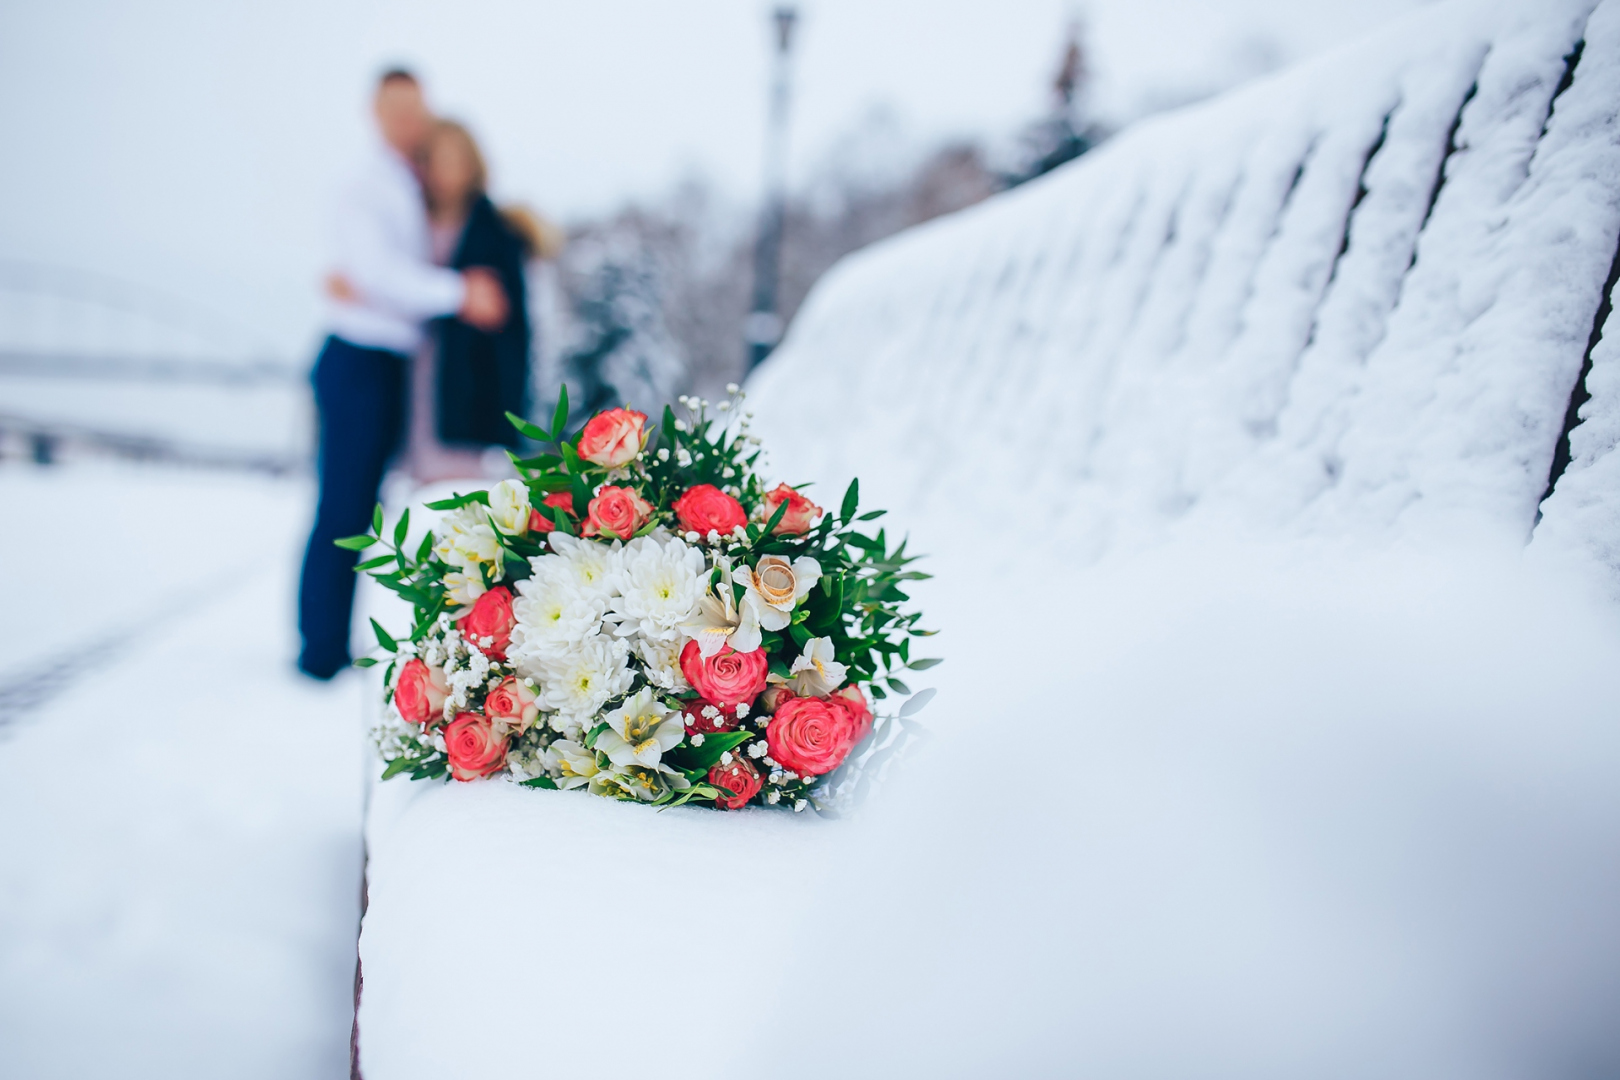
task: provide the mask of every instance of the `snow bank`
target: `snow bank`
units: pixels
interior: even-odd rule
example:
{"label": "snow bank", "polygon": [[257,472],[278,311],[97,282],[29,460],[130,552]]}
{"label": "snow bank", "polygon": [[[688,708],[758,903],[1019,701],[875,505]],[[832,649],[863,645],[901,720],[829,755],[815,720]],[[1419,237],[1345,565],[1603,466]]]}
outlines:
{"label": "snow bank", "polygon": [[[1516,547],[1529,535],[1620,232],[1620,6],[1583,0],[1541,0],[1503,5],[1440,4],[1338,53],[1204,105],[1145,123],[1046,179],[853,256],[818,285],[781,349],[750,385],[782,473],[837,485],[859,471],[875,502],[893,506],[920,530],[972,504],[976,529],[1002,522],[1061,538],[1071,556],[1091,559],[1221,521],[1263,535],[1359,535],[1369,539],[1489,536]],[[1589,513],[1573,528],[1595,544],[1598,521]],[[1581,60],[1563,85],[1577,41]]]}
{"label": "snow bank", "polygon": [[945,587],[930,599],[948,628],[992,618],[1012,633],[953,637],[924,745],[871,804],[789,952],[769,966],[799,973],[757,1050],[774,1076],[1155,1076],[1500,1078],[1613,1074],[1620,1065],[1620,804],[1620,731],[1614,713],[1620,634],[1612,611],[1585,603],[1576,584],[1529,577],[1498,556],[1372,558],[1293,548],[1235,550],[1171,546],[1146,557],[1104,561],[1105,573],[1041,572],[1002,582],[991,604]]}
{"label": "snow bank", "polygon": [[358,681],[319,687],[293,672],[292,602],[299,550],[314,497],[309,486],[247,477],[134,468],[31,467],[0,466],[0,496],[9,514],[0,546],[7,597],[6,665],[0,671],[0,1048],[0,1075],[21,1078],[277,1078],[345,1075],[361,865],[362,738]]}
{"label": "snow bank", "polygon": [[1572,466],[1545,508],[1549,557],[1534,578],[1521,566],[1620,233],[1620,0],[1437,5],[1362,44],[1211,103],[1149,122],[1044,180],[878,245],[829,274],[751,390],[776,473],[834,498],[851,475],[934,560],[919,599],[943,632],[932,746],[906,763],[890,798],[848,822],[646,811],[506,787],[379,786],[370,822],[372,905],[362,935],[361,1063],[369,1078],[657,1069],[660,1075],[1395,1075],[1500,1077],[1613,1072],[1620,1053],[1604,1024],[1620,1005],[1613,681],[1620,659],[1613,608],[1587,609],[1563,573],[1615,573],[1616,352],[1597,350]]}

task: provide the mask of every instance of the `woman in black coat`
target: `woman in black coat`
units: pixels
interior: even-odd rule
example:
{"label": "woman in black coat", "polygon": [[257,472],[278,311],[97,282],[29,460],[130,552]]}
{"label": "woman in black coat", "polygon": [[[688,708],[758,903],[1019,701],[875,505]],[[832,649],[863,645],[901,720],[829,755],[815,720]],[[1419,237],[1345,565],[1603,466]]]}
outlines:
{"label": "woman in black coat", "polygon": [[[413,469],[422,480],[442,479],[445,472],[467,474],[471,456],[490,447],[518,448],[519,438],[505,413],[527,416],[531,331],[527,309],[524,266],[531,253],[528,241],[485,194],[486,173],[482,156],[467,129],[454,122],[440,121],[429,143],[423,176],[436,258],[457,270],[483,266],[496,274],[505,288],[510,313],[502,329],[490,334],[452,317],[435,320],[431,336],[435,362],[416,381],[416,391],[433,396],[432,440],[422,440],[427,401],[417,400],[414,440],[441,443],[439,447],[412,447]],[[416,450],[424,449],[436,462],[423,461]]]}

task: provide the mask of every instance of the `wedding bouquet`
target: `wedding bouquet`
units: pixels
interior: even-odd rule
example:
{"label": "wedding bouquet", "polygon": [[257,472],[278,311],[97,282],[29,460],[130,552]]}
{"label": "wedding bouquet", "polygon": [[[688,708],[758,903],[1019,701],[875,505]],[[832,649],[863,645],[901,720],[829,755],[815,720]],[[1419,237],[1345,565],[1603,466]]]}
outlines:
{"label": "wedding bouquet", "polygon": [[372,623],[388,665],[384,680],[390,707],[376,735],[388,777],[479,779],[505,771],[520,783],[665,806],[699,799],[729,810],[749,804],[823,808],[831,775],[861,750],[867,760],[896,740],[897,727],[932,691],[916,695],[894,716],[874,717],[874,702],[911,693],[898,672],[939,662],[910,657],[920,612],[903,613],[903,583],[929,576],[910,568],[904,539],[891,550],[883,529],[870,536],[857,528],[885,512],[858,512],[858,480],[851,483],[836,514],[826,513],[793,485],[763,486],[755,471],[761,454],[734,386],[712,418],[707,402],[682,397],[686,420],[667,408],[654,430],[643,413],[621,407],[593,415],[576,438],[565,437],[566,391],[548,430],[511,415],[512,423],[551,452],[513,460],[520,478],[428,505],[443,516],[411,546],[408,510],[385,541],[381,506],[370,534],[338,541],[356,552],[381,544],[389,550],[358,565],[414,607],[413,627],[401,638]]}

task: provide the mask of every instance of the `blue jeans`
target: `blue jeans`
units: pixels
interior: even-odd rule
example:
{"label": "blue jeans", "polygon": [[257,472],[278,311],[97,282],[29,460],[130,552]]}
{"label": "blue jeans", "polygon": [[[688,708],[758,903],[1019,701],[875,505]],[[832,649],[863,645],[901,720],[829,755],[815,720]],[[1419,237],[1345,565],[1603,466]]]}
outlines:
{"label": "blue jeans", "polygon": [[311,375],[319,420],[318,472],[319,493],[314,525],[305,554],[299,593],[300,670],[326,680],[350,664],[349,648],[358,554],[334,546],[335,539],[367,532],[388,461],[399,446],[404,429],[409,358],[399,353],[357,346],[336,337],[328,337]]}

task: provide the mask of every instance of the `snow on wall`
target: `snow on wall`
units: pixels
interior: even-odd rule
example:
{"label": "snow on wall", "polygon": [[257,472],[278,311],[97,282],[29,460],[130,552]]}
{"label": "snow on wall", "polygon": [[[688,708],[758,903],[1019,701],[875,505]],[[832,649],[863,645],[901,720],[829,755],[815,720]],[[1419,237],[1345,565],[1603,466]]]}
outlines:
{"label": "snow on wall", "polygon": [[[915,515],[972,504],[977,520],[1047,514],[1090,557],[1214,519],[1275,534],[1466,535],[1522,542],[1530,533],[1620,231],[1619,3],[1543,0],[1497,6],[1455,2],[1430,9],[1375,38],[1218,100],[1146,123],[1043,180],[865,251],[830,274],[751,389],[783,473],[833,482],[859,472],[875,500]],[[1568,527],[1587,531],[1616,509],[1613,483],[1601,494],[1597,428],[1575,440],[1583,455],[1570,479],[1592,506]],[[1593,370],[1594,412],[1613,399],[1606,370]],[[1562,491],[1549,502],[1549,524],[1561,518]]]}

